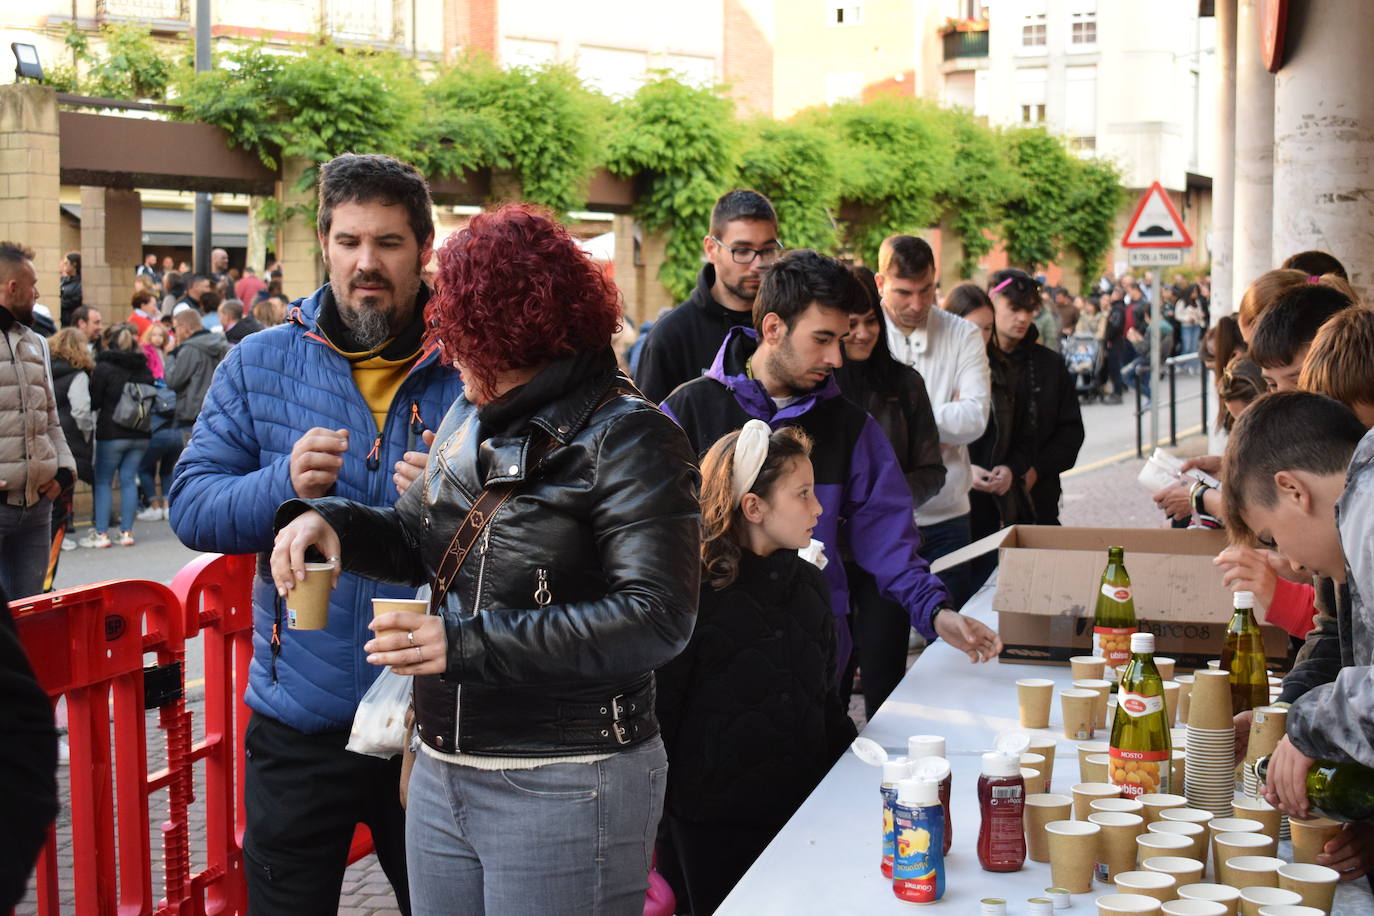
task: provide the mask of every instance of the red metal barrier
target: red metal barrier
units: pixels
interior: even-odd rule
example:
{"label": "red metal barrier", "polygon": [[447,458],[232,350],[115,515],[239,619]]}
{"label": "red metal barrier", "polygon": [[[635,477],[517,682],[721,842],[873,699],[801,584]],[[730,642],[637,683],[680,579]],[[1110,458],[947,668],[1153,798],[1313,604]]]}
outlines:
{"label": "red metal barrier", "polygon": [[[233,916],[247,912],[242,849],[244,829],[243,780],[244,738],[249,715],[244,699],[252,650],[252,582],[255,558],[205,553],[185,566],[168,588],[149,581],[123,580],[92,584],[10,604],[21,641],[41,684],[55,703],[64,696],[68,703],[75,910],[78,914],[177,914],[181,916]],[[185,642],[198,635],[202,637],[205,735],[193,742],[193,720],[182,696],[160,706],[158,728],[166,733],[166,764],[150,774],[145,723],[144,654],[155,653],[157,666],[183,663],[180,685],[184,689]],[[168,790],[168,818],[162,825],[165,896],[153,905],[149,795]],[[189,806],[193,803],[195,766],[205,761],[205,868],[192,875]],[[38,916],[60,914],[55,837],[52,830],[38,861]],[[347,860],[353,863],[374,851],[369,832],[359,824]]]}
{"label": "red metal barrier", "polygon": [[[144,704],[144,653],[155,653],[158,666],[179,662],[183,648],[181,604],[167,587],[144,581],[114,581],[60,591],[9,605],[20,636],[40,682],[54,700],[65,695],[68,704],[74,892],[77,913],[153,913],[148,795],[167,786],[174,798],[183,788],[162,774],[148,774]],[[51,831],[38,863],[40,916],[55,916],[59,911],[55,836]],[[170,877],[185,859],[171,833],[164,835],[164,865]]]}

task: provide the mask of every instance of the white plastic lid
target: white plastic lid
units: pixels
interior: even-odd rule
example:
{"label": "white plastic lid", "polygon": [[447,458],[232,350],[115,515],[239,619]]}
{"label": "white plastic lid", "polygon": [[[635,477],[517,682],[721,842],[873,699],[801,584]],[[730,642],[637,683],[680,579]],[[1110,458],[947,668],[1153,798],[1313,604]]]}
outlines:
{"label": "white plastic lid", "polygon": [[1130,650],[1132,654],[1146,654],[1153,655],[1155,648],[1155,639],[1153,633],[1145,632],[1138,632],[1131,634],[1130,645]]}
{"label": "white plastic lid", "polygon": [[882,766],[882,783],[887,784],[896,784],[901,780],[909,778],[912,774],[911,763],[907,758],[899,757],[885,762]]}
{"label": "white plastic lid", "polygon": [[946,757],[946,742],[944,736],[924,735],[915,735],[908,738],[908,756],[913,760],[926,757]]}
{"label": "white plastic lid", "polygon": [[1011,777],[1020,775],[1020,762],[1018,757],[1004,754],[995,751],[982,754],[982,775],[992,777]]}
{"label": "white plastic lid", "polygon": [[898,782],[898,803],[906,807],[925,807],[939,805],[938,783],[927,779],[910,778]]}
{"label": "white plastic lid", "polygon": [[950,776],[951,772],[950,764],[946,759],[938,757],[923,757],[912,762],[910,777],[914,778],[933,781],[938,783]]}
{"label": "white plastic lid", "polygon": [[1253,592],[1247,591],[1237,591],[1233,593],[1233,608],[1238,609],[1248,608],[1252,610],[1255,606],[1255,596]]}
{"label": "white plastic lid", "polygon": [[1017,757],[1029,749],[1031,738],[1025,732],[1013,731],[999,734],[994,742],[994,749],[999,753]]}

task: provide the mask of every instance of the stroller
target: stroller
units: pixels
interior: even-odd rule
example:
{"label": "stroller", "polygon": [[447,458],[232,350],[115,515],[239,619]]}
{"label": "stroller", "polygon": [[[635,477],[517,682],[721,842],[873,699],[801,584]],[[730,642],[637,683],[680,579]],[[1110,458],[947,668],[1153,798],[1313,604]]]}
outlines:
{"label": "stroller", "polygon": [[1075,379],[1075,388],[1081,402],[1089,402],[1101,395],[1099,380],[1105,355],[1105,349],[1101,340],[1091,334],[1074,334],[1066,338],[1063,350],[1063,357],[1069,372]]}

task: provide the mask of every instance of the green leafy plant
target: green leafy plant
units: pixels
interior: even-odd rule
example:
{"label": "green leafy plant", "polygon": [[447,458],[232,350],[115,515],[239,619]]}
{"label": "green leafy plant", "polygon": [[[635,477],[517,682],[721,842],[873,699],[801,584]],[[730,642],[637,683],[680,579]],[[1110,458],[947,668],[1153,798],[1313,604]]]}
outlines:
{"label": "green leafy plant", "polygon": [[813,125],[758,119],[748,125],[735,184],[756,190],[768,197],[775,207],[783,240],[789,247],[833,251],[839,242],[836,218],[840,194],[836,142],[827,132]]}
{"label": "green leafy plant", "polygon": [[147,27],[131,23],[103,25],[98,34],[104,46],[102,55],[94,53],[90,35],[69,22],[63,43],[72,56],[73,63],[50,66],[44,80],[59,91],[115,99],[164,101],[179,66],[171,50],[158,42]]}
{"label": "green leafy plant", "polygon": [[1063,236],[1066,248],[1076,252],[1080,259],[1080,279],[1085,285],[1094,281],[1102,270],[1106,257],[1113,247],[1115,219],[1125,199],[1119,172],[1115,166],[1102,160],[1076,160],[1071,180],[1069,207]]}
{"label": "green leafy plant", "polygon": [[1077,164],[1062,142],[1041,128],[1021,128],[1008,133],[1011,162],[1021,178],[1019,189],[1006,203],[1003,233],[1010,262],[1031,271],[1054,260],[1061,250],[1065,226],[1070,213],[1072,175]]}

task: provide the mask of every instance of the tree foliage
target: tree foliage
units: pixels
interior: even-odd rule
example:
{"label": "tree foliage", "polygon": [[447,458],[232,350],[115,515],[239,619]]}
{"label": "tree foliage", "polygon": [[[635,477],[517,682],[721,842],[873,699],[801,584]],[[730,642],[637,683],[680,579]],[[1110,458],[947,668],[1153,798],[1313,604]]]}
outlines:
{"label": "tree foliage", "polygon": [[[804,111],[790,120],[738,119],[732,102],[716,89],[693,87],[660,73],[627,98],[613,101],[591,89],[565,66],[502,69],[484,58],[470,57],[421,73],[414,61],[395,54],[338,47],[324,39],[291,55],[253,44],[222,54],[210,72],[197,73],[154,40],[146,28],[130,25],[102,29],[104,54],[95,54],[87,33],[71,28],[66,40],[77,65],[52,67],[49,81],[63,90],[126,98],[170,99],[182,106],[180,118],[214,124],[271,167],[294,156],[319,164],[345,151],[391,153],[435,177],[457,177],[482,168],[511,175],[524,198],[564,212],[584,205],[588,180],[601,167],[636,184],[636,215],[647,231],[666,235],[666,260],[659,277],[674,296],[685,297],[695,283],[711,207],[718,196],[732,187],[752,187],[771,198],[780,216],[780,236],[788,246],[852,252],[871,265],[882,238],[895,233],[925,233],[938,224],[963,243],[959,272],[967,277],[1000,241],[1012,263],[1034,271],[1069,251],[1081,257],[1083,274],[1094,274],[1111,245],[1113,225],[1123,196],[1116,169],[1106,161],[1081,159],[1043,129],[992,128],[966,111],[891,96]],[[292,213],[268,206],[263,212],[277,220]],[[301,177],[301,190],[316,178],[312,168]]]}

